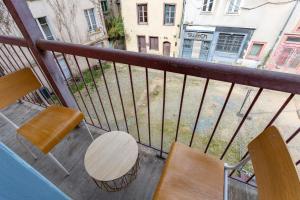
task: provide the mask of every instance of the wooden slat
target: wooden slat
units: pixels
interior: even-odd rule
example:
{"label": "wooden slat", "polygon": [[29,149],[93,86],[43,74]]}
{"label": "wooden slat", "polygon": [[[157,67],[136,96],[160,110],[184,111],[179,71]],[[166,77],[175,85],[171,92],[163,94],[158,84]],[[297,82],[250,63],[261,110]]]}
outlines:
{"label": "wooden slat", "polygon": [[41,85],[33,73],[30,68],[25,68],[23,69],[18,71],[2,77],[0,79],[0,109],[1,109],[13,103],[30,92],[35,90],[41,87]]}
{"label": "wooden slat", "polygon": [[272,126],[267,129],[261,134],[252,141],[248,146],[249,151],[253,165],[256,176],[256,179],[258,187],[259,199],[262,200],[300,200],[300,183],[299,176],[297,173],[296,167],[291,157],[287,147],[282,137],[276,127]]}
{"label": "wooden slat", "polygon": [[197,150],[176,142],[172,144],[171,150],[155,193],[154,200],[177,200],[181,199],[188,200],[223,200],[224,176],[224,162],[211,156],[204,154]]}

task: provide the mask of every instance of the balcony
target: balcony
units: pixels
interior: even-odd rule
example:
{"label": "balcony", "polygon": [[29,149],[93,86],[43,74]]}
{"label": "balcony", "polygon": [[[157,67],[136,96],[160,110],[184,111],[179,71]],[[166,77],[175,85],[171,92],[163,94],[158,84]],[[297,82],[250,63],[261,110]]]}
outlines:
{"label": "balcony", "polygon": [[[214,156],[231,164],[238,162],[248,154],[247,145],[252,139],[267,127],[274,124],[280,129],[299,170],[299,140],[300,76],[289,74],[217,64],[206,63],[190,60],[165,57],[94,47],[40,39],[34,20],[26,18],[26,10],[19,4],[7,1],[7,5],[24,37],[0,36],[0,72],[2,76],[26,67],[31,68],[43,86],[42,92],[49,104],[58,104],[76,108],[84,113],[86,122],[95,136],[113,130],[119,130],[127,132],[133,136],[139,144],[141,159],[141,168],[137,179],[125,190],[113,193],[106,193],[99,190],[87,174],[83,165],[83,158],[90,141],[83,127],[75,129],[71,135],[55,148],[54,153],[72,173],[68,178],[46,158],[40,155],[36,162],[15,142],[14,129],[4,122],[0,120],[1,140],[44,175],[64,192],[75,199],[151,199],[170,149],[172,142],[177,141],[203,152]],[[229,174],[230,180],[230,199],[256,199],[256,186],[255,175],[250,162],[240,169]],[[2,111],[12,120],[20,125],[46,106],[36,93],[30,93],[20,102]]]}
{"label": "balcony", "polygon": [[[34,160],[31,155],[20,146],[15,137],[15,129],[8,124],[1,120],[0,123],[0,132],[6,134],[1,134],[0,140],[4,143],[57,186],[64,192],[72,198],[80,200],[103,199],[151,199],[159,179],[164,164],[164,160],[157,157],[157,152],[142,145],[139,145],[139,152],[141,157],[140,162],[140,170],[138,173],[138,177],[129,187],[122,191],[113,193],[109,192],[104,192],[99,189],[88,175],[83,164],[83,158],[86,150],[90,143],[90,138],[84,129],[80,128],[75,130],[60,144],[56,147],[53,153],[72,174],[69,176],[65,176],[64,172],[54,165],[52,161],[37,150],[32,149],[38,156],[39,160]],[[23,123],[41,110],[40,106],[35,106],[30,103],[25,102],[22,104],[16,104],[4,110],[3,113],[19,124]],[[235,180],[230,180],[230,199],[256,199],[256,188],[252,186],[247,185]],[[104,132],[97,129],[92,129],[93,133],[100,134]]]}

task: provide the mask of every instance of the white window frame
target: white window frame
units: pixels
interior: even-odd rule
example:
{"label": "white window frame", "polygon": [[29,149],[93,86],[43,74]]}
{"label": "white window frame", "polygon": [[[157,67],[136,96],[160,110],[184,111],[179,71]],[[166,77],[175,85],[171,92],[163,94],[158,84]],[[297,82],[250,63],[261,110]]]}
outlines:
{"label": "white window frame", "polygon": [[[239,14],[240,12],[241,5],[243,0],[228,0],[226,11],[226,14],[233,15]],[[238,11],[236,12],[234,11],[237,6],[237,3],[239,3],[238,7]],[[233,3],[232,10],[229,10],[230,8],[231,3]]]}
{"label": "white window frame", "polygon": [[[206,10],[203,10],[204,2],[205,0],[202,0],[201,11],[201,13],[212,13],[214,10],[215,5],[216,1],[217,0],[206,0],[207,1],[206,6]],[[210,11],[209,9],[209,4],[212,3],[212,7]]]}
{"label": "white window frame", "polygon": [[[148,24],[149,19],[148,16],[149,18],[148,11],[148,4],[146,3],[139,3],[141,4],[137,4],[137,16],[138,24]],[[142,13],[141,11],[142,15],[143,21],[140,21],[140,15],[139,6],[143,7],[142,8]],[[145,7],[146,5],[147,20],[147,22],[145,22],[145,15],[146,17],[145,12]]]}
{"label": "white window frame", "polygon": [[47,16],[40,16],[42,17],[38,17],[35,19],[37,24],[38,24],[38,26],[42,33],[44,38],[48,40],[47,36],[44,31],[38,19],[41,18],[45,18],[45,19],[50,31],[54,41],[55,39],[56,41],[56,38],[54,34],[52,33],[54,33],[52,28],[48,21]]}
{"label": "white window frame", "polygon": [[[86,20],[88,19],[87,24],[88,28],[88,32],[92,33],[93,32],[97,32],[100,26],[99,27],[99,23],[96,16],[95,10],[94,6],[93,8],[84,9],[84,15]],[[93,25],[91,18],[90,12],[88,11],[92,10],[93,15],[94,15],[96,25],[95,29],[92,25]],[[88,18],[86,16],[85,12],[87,12],[87,14]],[[90,26],[90,24],[92,28],[91,29],[89,28]]]}
{"label": "white window frame", "polygon": [[[164,21],[164,25],[175,25],[176,15],[176,4],[172,4],[166,3],[164,5],[164,17],[163,15],[164,19],[163,19]],[[173,23],[167,23],[165,19],[166,19],[166,12],[167,14],[166,10],[166,6],[170,6],[170,9],[172,5],[173,7],[174,5],[174,19]],[[171,17],[170,13],[171,15],[171,9],[167,12],[169,13],[168,17],[167,15],[168,21],[170,21],[172,17]]]}

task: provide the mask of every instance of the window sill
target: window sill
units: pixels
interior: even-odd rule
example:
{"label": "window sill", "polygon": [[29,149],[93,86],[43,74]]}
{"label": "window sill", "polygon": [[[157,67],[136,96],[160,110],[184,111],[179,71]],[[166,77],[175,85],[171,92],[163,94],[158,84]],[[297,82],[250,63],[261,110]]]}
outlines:
{"label": "window sill", "polygon": [[200,15],[213,15],[213,11],[200,11]]}
{"label": "window sill", "polygon": [[239,16],[241,14],[238,12],[236,13],[225,13],[225,15],[230,16]]}
{"label": "window sill", "polygon": [[248,55],[244,58],[251,60],[259,61],[260,59],[260,57],[258,56],[252,56]]}
{"label": "window sill", "polygon": [[166,26],[175,26],[175,24],[171,24],[170,24],[167,23],[162,25]]}
{"label": "window sill", "polygon": [[148,25],[148,23],[139,22],[138,25]]}
{"label": "window sill", "polygon": [[101,32],[100,30],[89,30],[88,33],[89,35],[93,35],[97,34]]}

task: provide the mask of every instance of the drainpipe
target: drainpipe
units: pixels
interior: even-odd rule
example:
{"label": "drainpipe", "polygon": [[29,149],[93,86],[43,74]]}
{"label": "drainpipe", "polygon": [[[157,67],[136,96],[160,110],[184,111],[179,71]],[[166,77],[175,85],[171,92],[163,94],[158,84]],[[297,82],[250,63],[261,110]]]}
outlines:
{"label": "drainpipe", "polygon": [[183,0],[183,5],[181,18],[180,23],[179,33],[178,38],[181,38],[182,30],[184,19],[185,10],[186,0]]}
{"label": "drainpipe", "polygon": [[277,37],[275,42],[274,42],[267,55],[265,59],[263,60],[262,67],[264,67],[271,54],[273,53],[273,50],[279,41],[279,40],[283,34],[283,32],[285,29],[292,16],[293,15],[296,8],[300,0],[296,0],[296,2],[294,6],[288,16],[288,17],[280,31]]}
{"label": "drainpipe", "polygon": [[180,23],[178,38],[177,49],[178,49],[178,53],[177,57],[181,57],[182,55],[182,50],[183,40],[182,36],[184,27],[183,21],[184,23],[185,8],[186,4],[186,0],[183,0],[183,5],[181,18]]}

